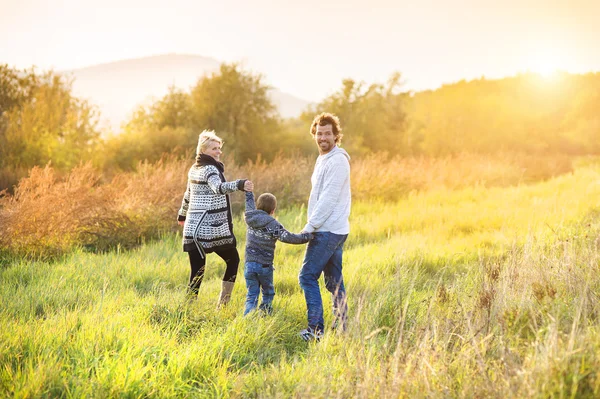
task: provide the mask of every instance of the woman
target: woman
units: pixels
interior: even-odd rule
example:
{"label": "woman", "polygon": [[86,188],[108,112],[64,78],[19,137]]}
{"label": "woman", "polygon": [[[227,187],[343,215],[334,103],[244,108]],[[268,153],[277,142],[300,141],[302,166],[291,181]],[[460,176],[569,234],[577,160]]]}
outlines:
{"label": "woman", "polygon": [[204,274],[207,253],[214,252],[226,262],[226,269],[223,279],[218,305],[224,305],[229,302],[236,278],[240,258],[236,246],[236,241],[233,231],[233,222],[230,203],[228,194],[238,190],[247,191],[253,191],[253,182],[244,179],[227,182],[224,175],[224,165],[220,162],[221,150],[223,140],[216,135],[214,131],[205,131],[200,134],[197,149],[196,163],[189,169],[187,187],[178,216],[178,223],[184,226],[183,233],[183,250],[188,252],[191,268],[189,291],[192,296],[197,296]]}

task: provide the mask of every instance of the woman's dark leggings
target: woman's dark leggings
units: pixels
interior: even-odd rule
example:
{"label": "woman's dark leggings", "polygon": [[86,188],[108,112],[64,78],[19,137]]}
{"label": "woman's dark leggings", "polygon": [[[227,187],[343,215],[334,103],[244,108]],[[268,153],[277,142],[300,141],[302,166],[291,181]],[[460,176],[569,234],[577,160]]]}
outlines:
{"label": "woman's dark leggings", "polygon": [[[188,252],[191,269],[189,288],[191,294],[197,294],[203,279],[205,270],[206,258],[202,258],[198,250],[195,247],[192,251]],[[223,281],[235,282],[239,265],[240,259],[237,248],[229,248],[231,249],[219,250],[214,252],[226,262],[226,268]]]}

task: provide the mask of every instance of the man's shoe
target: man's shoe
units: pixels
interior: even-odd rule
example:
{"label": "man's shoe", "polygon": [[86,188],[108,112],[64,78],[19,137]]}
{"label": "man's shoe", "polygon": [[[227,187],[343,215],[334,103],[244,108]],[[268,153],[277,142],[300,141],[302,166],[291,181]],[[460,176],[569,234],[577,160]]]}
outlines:
{"label": "man's shoe", "polygon": [[310,327],[306,329],[302,330],[299,334],[302,339],[307,342],[309,342],[314,341],[319,342],[323,335],[322,331],[318,330],[315,330]]}

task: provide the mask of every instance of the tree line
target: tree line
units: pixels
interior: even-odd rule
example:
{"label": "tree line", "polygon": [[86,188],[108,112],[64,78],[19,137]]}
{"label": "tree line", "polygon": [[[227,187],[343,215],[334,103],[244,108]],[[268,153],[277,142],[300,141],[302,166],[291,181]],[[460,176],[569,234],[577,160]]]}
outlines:
{"label": "tree line", "polygon": [[63,76],[52,72],[38,73],[33,69],[23,71],[10,68],[6,65],[0,65],[0,190],[7,187],[34,166],[50,163],[62,170],[68,170],[85,160],[91,159],[100,142],[100,133],[97,127],[97,112],[89,103],[74,96],[71,89],[71,82]]}
{"label": "tree line", "polygon": [[221,64],[219,71],[198,78],[197,83],[188,90],[171,87],[166,95],[153,103],[136,109],[117,135],[103,137],[97,123],[99,114],[92,104],[73,95],[70,80],[58,73],[16,69],[0,64],[0,189],[10,187],[32,167],[52,163],[55,169],[67,171],[85,160],[106,171],[134,170],[141,161],[157,161],[167,153],[177,157],[193,157],[198,135],[203,129],[215,129],[225,140],[225,150],[238,164],[259,159],[268,161],[277,156],[315,155],[308,130],[314,114],[325,110],[335,113],[341,118],[345,134],[342,145],[353,155],[358,157],[384,152],[390,156],[443,156],[462,153],[492,154],[503,152],[583,155],[600,153],[600,73],[574,74],[560,73],[550,79],[530,73],[494,80],[484,78],[445,85],[438,89],[414,93],[404,89],[401,73],[395,73],[384,83],[368,83],[344,79],[339,89],[319,103],[310,106],[296,118],[282,119],[268,94],[269,88],[262,75],[244,70],[239,64]]}

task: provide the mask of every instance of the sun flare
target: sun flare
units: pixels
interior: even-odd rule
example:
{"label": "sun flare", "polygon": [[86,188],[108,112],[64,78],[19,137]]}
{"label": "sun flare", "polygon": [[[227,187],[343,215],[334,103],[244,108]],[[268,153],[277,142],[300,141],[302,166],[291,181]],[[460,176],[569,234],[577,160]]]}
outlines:
{"label": "sun flare", "polygon": [[560,58],[558,54],[552,53],[539,53],[534,56],[530,61],[528,69],[533,72],[537,73],[544,77],[548,78],[554,76],[558,71],[561,67],[561,62]]}

